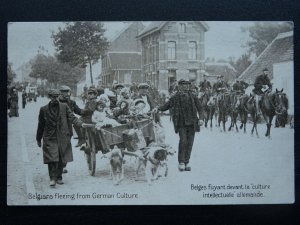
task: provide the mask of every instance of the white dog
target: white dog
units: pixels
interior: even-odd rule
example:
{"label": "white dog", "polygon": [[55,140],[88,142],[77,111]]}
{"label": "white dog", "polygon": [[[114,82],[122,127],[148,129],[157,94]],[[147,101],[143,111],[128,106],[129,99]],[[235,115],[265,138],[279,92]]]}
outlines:
{"label": "white dog", "polygon": [[167,161],[167,156],[169,153],[166,148],[156,147],[146,147],[144,153],[140,154],[136,171],[136,177],[138,177],[138,173],[140,169],[140,168],[143,164],[145,167],[145,174],[147,181],[148,184],[151,185],[153,180],[157,180],[160,174],[163,169],[165,170],[164,176],[167,176],[168,170],[167,164],[166,159]]}

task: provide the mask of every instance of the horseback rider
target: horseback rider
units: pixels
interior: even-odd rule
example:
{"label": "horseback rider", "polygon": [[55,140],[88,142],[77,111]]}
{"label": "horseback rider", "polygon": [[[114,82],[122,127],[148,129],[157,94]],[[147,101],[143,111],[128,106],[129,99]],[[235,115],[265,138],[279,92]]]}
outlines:
{"label": "horseback rider", "polygon": [[212,88],[210,82],[206,79],[208,74],[206,72],[203,76],[204,80],[200,82],[199,86],[200,90],[200,92],[206,92],[208,90]]}
{"label": "horseback rider", "polygon": [[249,85],[249,84],[243,81],[238,78],[237,78],[235,83],[234,83],[232,87],[232,91],[236,93],[237,94],[241,95],[245,94],[245,90]]}
{"label": "horseback rider", "polygon": [[261,115],[261,109],[260,105],[261,105],[262,96],[266,93],[272,91],[272,85],[270,80],[268,76],[269,75],[269,71],[266,67],[264,70],[263,68],[263,74],[260,75],[256,77],[254,84],[254,87],[253,92],[255,97],[256,103],[256,105],[257,115]]}
{"label": "horseback rider", "polygon": [[214,84],[213,89],[215,93],[216,91],[216,96],[217,102],[220,100],[224,93],[228,91],[230,87],[229,86],[224,80],[224,75],[220,75],[216,78],[218,79],[216,83]]}

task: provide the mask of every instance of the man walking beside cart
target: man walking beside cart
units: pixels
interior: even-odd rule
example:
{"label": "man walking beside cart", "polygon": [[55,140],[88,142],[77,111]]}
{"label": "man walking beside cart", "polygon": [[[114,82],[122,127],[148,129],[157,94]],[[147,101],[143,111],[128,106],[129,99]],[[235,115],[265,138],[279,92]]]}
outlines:
{"label": "man walking beside cart", "polygon": [[70,139],[71,139],[69,127],[69,123],[71,122],[75,125],[85,127],[85,124],[75,117],[75,116],[70,110],[67,104],[59,102],[58,98],[60,94],[59,90],[54,89],[50,89],[48,93],[50,100],[48,104],[40,108],[37,132],[36,137],[37,145],[43,149],[43,156],[44,164],[48,164],[48,171],[50,179],[50,187],[55,187],[56,184],[62,184],[64,183],[62,179],[63,166],[65,163],[73,161],[73,157],[71,143]]}
{"label": "man walking beside cart", "polygon": [[197,113],[200,117],[202,111],[200,103],[196,95],[189,90],[191,82],[186,80],[182,79],[178,83],[178,91],[170,98],[168,102],[158,108],[154,109],[154,112],[158,110],[161,111],[165,111],[172,108],[172,120],[174,125],[175,133],[178,133],[180,138],[179,143],[178,159],[179,165],[178,167],[179,171],[191,171],[191,167],[189,164],[191,154],[195,135],[195,133],[200,131],[200,123]]}

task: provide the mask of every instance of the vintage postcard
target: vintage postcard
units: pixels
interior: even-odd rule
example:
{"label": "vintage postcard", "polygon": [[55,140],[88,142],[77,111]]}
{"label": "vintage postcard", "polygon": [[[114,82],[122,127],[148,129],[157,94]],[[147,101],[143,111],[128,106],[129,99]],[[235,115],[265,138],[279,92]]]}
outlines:
{"label": "vintage postcard", "polygon": [[76,21],[72,22],[8,22],[8,40],[7,91],[8,95],[7,205],[218,205],[241,204],[293,204],[295,200],[294,177],[294,25],[292,21],[124,21],[118,22],[102,21]]}

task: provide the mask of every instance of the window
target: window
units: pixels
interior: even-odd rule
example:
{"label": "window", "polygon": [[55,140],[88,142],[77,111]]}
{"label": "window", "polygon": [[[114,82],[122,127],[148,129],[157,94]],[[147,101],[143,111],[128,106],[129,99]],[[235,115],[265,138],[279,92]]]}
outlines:
{"label": "window", "polygon": [[189,59],[197,60],[196,59],[196,52],[197,48],[196,43],[195,41],[190,41],[189,44]]}
{"label": "window", "polygon": [[176,42],[173,41],[169,41],[168,44],[168,59],[172,60],[176,59]]}
{"label": "window", "polygon": [[186,33],[186,24],[184,23],[180,23],[180,32],[182,33]]}

